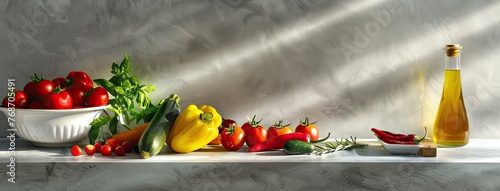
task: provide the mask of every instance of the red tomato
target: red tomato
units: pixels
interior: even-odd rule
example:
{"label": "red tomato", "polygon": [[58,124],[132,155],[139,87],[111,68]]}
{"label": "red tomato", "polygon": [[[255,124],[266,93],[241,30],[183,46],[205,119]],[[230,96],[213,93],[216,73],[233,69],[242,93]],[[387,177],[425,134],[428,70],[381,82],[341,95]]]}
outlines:
{"label": "red tomato", "polygon": [[96,150],[96,152],[100,152],[102,145],[102,143],[100,142],[96,142],[95,141],[94,146]]}
{"label": "red tomato", "polygon": [[220,126],[218,128],[219,132],[219,136],[218,136],[213,140],[208,144],[210,145],[220,145],[221,143],[221,135],[222,131],[230,126],[237,126],[237,123],[233,120],[232,119],[222,118],[222,122]]}
{"label": "red tomato", "polygon": [[55,87],[66,88],[66,79],[61,77],[60,77],[53,79],[52,82],[53,83]]}
{"label": "red tomato", "polygon": [[106,89],[102,87],[97,87],[91,91],[88,96],[86,101],[86,105],[90,107],[103,106],[108,104],[109,97],[108,93]]}
{"label": "red tomato", "polygon": [[235,151],[241,148],[245,142],[245,133],[241,127],[230,125],[229,127],[224,129],[221,134],[221,143],[224,148],[229,151]]}
{"label": "red tomato", "polygon": [[70,85],[68,86],[71,87],[77,87],[82,88],[85,92],[86,93],[92,90],[92,85],[88,84],[88,82],[87,82],[82,79],[74,79]]}
{"label": "red tomato", "polygon": [[82,150],[78,145],[74,145],[71,149],[70,151],[73,156],[78,156],[82,154]]}
{"label": "red tomato", "polygon": [[23,91],[27,93],[29,97],[32,101],[39,100],[37,101],[42,101],[45,97],[47,95],[55,89],[55,85],[49,80],[45,80],[42,76],[38,77],[35,73],[35,76],[32,76],[31,79],[32,81],[26,84],[24,87]]}
{"label": "red tomato", "polygon": [[70,86],[80,86],[84,88],[87,92],[91,90],[93,86],[93,82],[91,78],[84,72],[80,71],[71,71],[67,76],[66,78],[69,82]]}
{"label": "red tomato", "polygon": [[70,94],[68,92],[64,91],[59,88],[56,88],[56,89],[48,94],[43,101],[43,108],[48,109],[71,109],[73,106],[72,98]]}
{"label": "red tomato", "polygon": [[318,140],[319,136],[319,131],[315,124],[313,124],[317,122],[310,123],[308,118],[306,116],[305,121],[301,121],[299,118],[299,125],[296,127],[295,132],[298,132],[305,133],[309,134],[311,140]]}
{"label": "red tomato", "polygon": [[128,153],[132,151],[133,145],[131,141],[124,141],[121,146],[123,147],[126,153]]}
{"label": "red tomato", "polygon": [[234,120],[225,118],[222,118],[222,122],[220,126],[219,127],[219,134],[221,134],[224,129],[229,127],[230,125],[237,126],[237,124]]}
{"label": "red tomato", "polygon": [[[29,104],[29,99],[28,95],[24,92],[20,90],[14,90],[14,92],[11,92],[9,91],[7,96],[3,99],[2,104],[3,107],[25,108],[28,108]],[[11,100],[10,105],[9,104],[9,99]]]}
{"label": "red tomato", "polygon": [[123,146],[118,146],[117,148],[116,146],[115,153],[117,156],[124,156],[125,154],[125,150]]}
{"label": "red tomato", "polygon": [[111,138],[109,140],[108,138],[105,142],[105,145],[107,145],[111,146],[113,152],[119,145],[120,147],[120,143],[117,139]]}
{"label": "red tomato", "polygon": [[43,107],[43,106],[42,102],[38,101],[34,101],[30,103],[28,107],[30,109],[42,109]]}
{"label": "red tomato", "polygon": [[87,155],[92,155],[96,153],[96,147],[93,145],[86,145],[84,148],[85,151]]}
{"label": "red tomato", "polygon": [[80,87],[71,86],[67,88],[66,89],[66,90],[70,95],[72,98],[73,103],[73,107],[80,106],[84,106],[85,104],[85,93],[86,93],[84,89]]}
{"label": "red tomato", "polygon": [[282,124],[283,120],[280,120],[278,123],[270,127],[269,126],[268,133],[268,137],[266,138],[270,139],[274,137],[276,137],[280,135],[291,133],[293,133],[293,131],[289,124],[285,125]]}
{"label": "red tomato", "polygon": [[113,151],[110,145],[103,145],[100,150],[101,155],[106,156],[112,155],[111,154]]}
{"label": "red tomato", "polygon": [[262,120],[256,122],[255,119],[256,116],[254,115],[253,119],[243,124],[241,128],[244,130],[246,136],[245,141],[248,146],[251,147],[255,145],[265,141],[267,138],[267,132],[266,128],[265,128],[259,124]]}

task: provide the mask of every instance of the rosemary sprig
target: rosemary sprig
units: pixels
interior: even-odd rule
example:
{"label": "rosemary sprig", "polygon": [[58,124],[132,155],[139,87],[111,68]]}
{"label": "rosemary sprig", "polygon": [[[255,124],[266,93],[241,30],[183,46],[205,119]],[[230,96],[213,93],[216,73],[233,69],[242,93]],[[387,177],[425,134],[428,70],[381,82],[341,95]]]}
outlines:
{"label": "rosemary sprig", "polygon": [[350,136],[350,140],[346,138],[341,138],[339,142],[339,140],[335,140],[335,142],[326,142],[325,145],[327,147],[321,147],[323,146],[316,145],[314,149],[316,151],[316,155],[322,156],[320,155],[332,153],[338,151],[347,150],[351,150],[357,148],[363,148],[369,145],[365,144],[358,144],[356,141],[356,137],[354,137]]}

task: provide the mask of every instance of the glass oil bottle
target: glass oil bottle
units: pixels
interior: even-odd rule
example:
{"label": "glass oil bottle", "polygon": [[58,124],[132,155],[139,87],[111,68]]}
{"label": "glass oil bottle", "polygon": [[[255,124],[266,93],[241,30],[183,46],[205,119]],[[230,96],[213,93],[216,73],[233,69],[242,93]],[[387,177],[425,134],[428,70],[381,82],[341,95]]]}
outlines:
{"label": "glass oil bottle", "polygon": [[453,44],[444,46],[445,54],[445,73],[443,89],[439,107],[435,120],[433,131],[433,139],[438,147],[459,147],[467,145],[469,140],[469,124],[466,110],[463,99],[462,92],[460,70],[460,55],[462,47],[458,44]]}

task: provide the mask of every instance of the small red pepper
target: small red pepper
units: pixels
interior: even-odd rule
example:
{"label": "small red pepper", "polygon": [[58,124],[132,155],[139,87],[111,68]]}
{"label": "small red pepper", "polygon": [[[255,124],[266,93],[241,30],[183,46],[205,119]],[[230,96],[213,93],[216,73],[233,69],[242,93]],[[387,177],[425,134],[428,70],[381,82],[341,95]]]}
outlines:
{"label": "small red pepper", "polygon": [[306,142],[313,143],[317,143],[322,142],[328,139],[330,135],[330,133],[329,132],[328,136],[322,139],[318,140],[311,140],[309,136],[310,135],[306,133],[294,132],[295,133],[290,133],[277,136],[260,143],[253,146],[248,149],[248,152],[255,152],[269,150],[278,149],[282,149],[284,144],[289,141],[292,140],[300,140]]}
{"label": "small red pepper", "polygon": [[415,134],[407,134],[409,135],[403,134],[398,134],[383,130],[380,130],[385,133],[393,136],[397,138],[402,138],[410,136],[415,136]]}
{"label": "small red pepper", "polygon": [[370,129],[375,133],[378,138],[386,143],[393,144],[418,144],[424,140],[426,140],[425,139],[427,135],[427,130],[425,126],[425,132],[424,137],[420,138],[414,135],[416,134],[411,134],[404,136],[400,136],[403,134],[395,134],[391,132],[379,130],[379,129],[374,128]]}
{"label": "small red pepper", "polygon": [[371,131],[375,133],[378,138],[383,139],[396,139],[398,138],[394,136],[393,133],[387,133],[383,131],[376,128],[371,128]]}

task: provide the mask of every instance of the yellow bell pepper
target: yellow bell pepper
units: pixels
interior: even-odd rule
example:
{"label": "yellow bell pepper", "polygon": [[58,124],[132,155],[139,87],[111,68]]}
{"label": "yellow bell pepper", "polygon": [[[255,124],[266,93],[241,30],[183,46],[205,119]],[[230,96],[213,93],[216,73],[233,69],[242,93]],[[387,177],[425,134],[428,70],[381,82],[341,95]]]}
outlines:
{"label": "yellow bell pepper", "polygon": [[222,122],[222,118],[212,106],[204,105],[198,108],[196,105],[189,105],[183,110],[174,123],[174,125],[167,138],[167,145],[176,152],[183,153],[191,152],[199,149],[207,144],[218,136],[219,132],[218,128]]}

